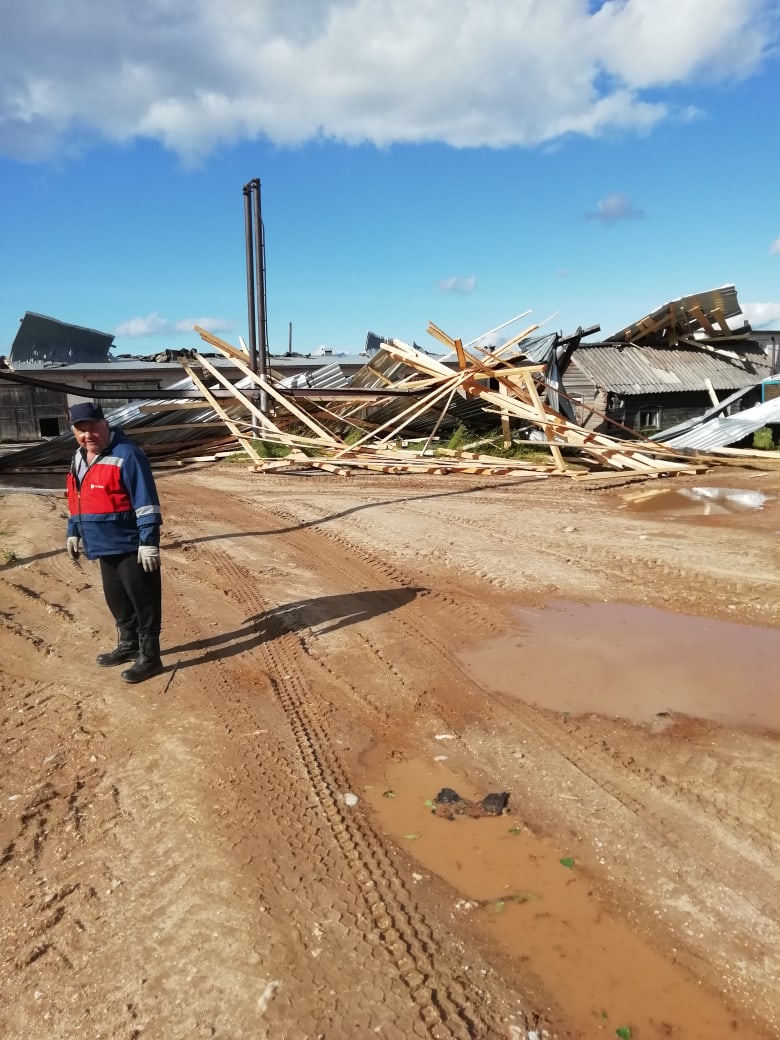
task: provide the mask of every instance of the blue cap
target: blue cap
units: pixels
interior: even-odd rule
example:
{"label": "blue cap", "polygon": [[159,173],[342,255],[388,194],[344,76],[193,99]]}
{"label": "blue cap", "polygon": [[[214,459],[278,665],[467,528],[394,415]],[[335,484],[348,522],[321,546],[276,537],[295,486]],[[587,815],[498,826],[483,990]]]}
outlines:
{"label": "blue cap", "polygon": [[104,419],[104,414],[100,405],[93,402],[74,404],[69,411],[71,426],[81,421],[92,422],[96,422]]}

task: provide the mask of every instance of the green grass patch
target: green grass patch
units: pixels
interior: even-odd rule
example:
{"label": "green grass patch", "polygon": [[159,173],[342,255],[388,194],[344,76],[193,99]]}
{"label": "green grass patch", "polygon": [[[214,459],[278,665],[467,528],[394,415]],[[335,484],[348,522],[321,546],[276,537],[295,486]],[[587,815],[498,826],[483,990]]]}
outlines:
{"label": "green grass patch", "polygon": [[753,448],[757,450],[773,450],[775,446],[774,442],[772,429],[766,426],[756,431],[753,435]]}

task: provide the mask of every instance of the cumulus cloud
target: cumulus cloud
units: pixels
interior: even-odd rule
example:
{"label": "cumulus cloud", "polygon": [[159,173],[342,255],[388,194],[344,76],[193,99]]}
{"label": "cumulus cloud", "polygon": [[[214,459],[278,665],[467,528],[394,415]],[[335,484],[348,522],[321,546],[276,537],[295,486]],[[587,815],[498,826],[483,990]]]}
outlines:
{"label": "cumulus cloud", "polygon": [[585,214],[585,220],[596,220],[608,225],[631,219],[638,219],[644,216],[643,211],[636,209],[625,194],[613,193],[598,202],[596,210]]}
{"label": "cumulus cloud", "polygon": [[129,338],[140,338],[164,335],[174,335],[192,332],[195,324],[213,333],[232,331],[235,327],[233,322],[224,319],[207,317],[189,318],[173,321],[167,320],[156,313],[152,313],[144,317],[134,317],[119,324],[114,331],[114,335]]}
{"label": "cumulus cloud", "polygon": [[772,328],[780,328],[780,302],[749,302],[741,304],[743,314],[753,328],[759,329]]}
{"label": "cumulus cloud", "polygon": [[775,255],[780,255],[780,237],[777,237],[770,245],[769,250],[770,254]]}
{"label": "cumulus cloud", "polygon": [[460,294],[470,294],[476,289],[477,279],[473,274],[468,276],[452,276],[442,280],[437,283],[440,290],[444,292]]}
{"label": "cumulus cloud", "polygon": [[0,152],[29,161],[87,147],[96,140],[126,142],[138,137],[152,138],[194,163],[222,144],[261,138],[286,146],[317,138],[385,146],[395,142],[444,142],[457,147],[535,145],[573,133],[588,135],[644,130],[665,118],[691,118],[690,98],[671,99],[671,89],[750,76],[776,43],[775,0],[608,0],[595,10],[591,0],[515,0],[318,0],[126,0],[84,0],[76,5],[40,0],[31,4],[5,4],[0,42]]}

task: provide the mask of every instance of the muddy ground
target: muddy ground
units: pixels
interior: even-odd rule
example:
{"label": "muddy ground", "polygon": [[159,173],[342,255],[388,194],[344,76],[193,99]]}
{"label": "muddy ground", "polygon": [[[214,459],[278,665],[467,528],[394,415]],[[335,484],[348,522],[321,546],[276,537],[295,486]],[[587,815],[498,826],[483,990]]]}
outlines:
{"label": "muddy ground", "polygon": [[[165,674],[134,688],[94,663],[95,654],[114,645],[95,564],[72,564],[63,550],[66,512],[60,477],[1,477],[0,508],[2,790],[0,796],[0,1035],[6,1040],[133,1038],[250,1040],[597,1037],[769,1040],[780,1035],[779,796],[780,474],[724,467],[700,476],[635,484],[549,479],[252,474],[239,464],[158,470],[164,517]],[[678,492],[703,486],[761,491],[761,508],[693,504]],[[472,804],[473,814],[434,812],[436,794],[448,786]],[[473,806],[489,793],[510,795],[504,814],[479,818]]]}

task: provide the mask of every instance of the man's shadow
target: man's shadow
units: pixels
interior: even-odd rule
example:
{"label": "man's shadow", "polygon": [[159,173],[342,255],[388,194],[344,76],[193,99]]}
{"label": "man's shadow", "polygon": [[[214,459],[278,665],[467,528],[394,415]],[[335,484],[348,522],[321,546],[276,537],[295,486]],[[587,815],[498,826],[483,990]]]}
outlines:
{"label": "man's shadow", "polygon": [[362,591],[295,601],[249,617],[236,629],[169,647],[163,647],[164,655],[183,654],[200,651],[199,656],[178,662],[175,666],[177,670],[224,659],[247,652],[282,635],[316,628],[318,637],[400,608],[430,590],[422,587],[411,587]]}

